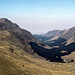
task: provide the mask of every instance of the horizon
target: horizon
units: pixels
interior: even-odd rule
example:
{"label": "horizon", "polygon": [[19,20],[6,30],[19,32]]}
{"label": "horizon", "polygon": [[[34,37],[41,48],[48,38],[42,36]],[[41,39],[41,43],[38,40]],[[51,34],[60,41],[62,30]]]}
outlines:
{"label": "horizon", "polygon": [[1,15],[0,13],[0,18],[7,18],[13,22],[18,24],[20,27],[29,31],[33,34],[43,34],[49,32],[47,31],[56,30],[68,29],[75,26],[75,1],[73,0],[60,0],[62,1],[58,0],[35,0],[37,1],[33,0],[12,0],[14,1],[8,0],[1,0],[0,3],[1,3],[0,6],[1,12],[0,10]]}

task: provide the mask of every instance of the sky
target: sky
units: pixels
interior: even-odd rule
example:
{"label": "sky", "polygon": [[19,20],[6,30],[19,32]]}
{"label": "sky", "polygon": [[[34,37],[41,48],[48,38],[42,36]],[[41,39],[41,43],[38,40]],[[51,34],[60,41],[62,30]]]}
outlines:
{"label": "sky", "polygon": [[75,0],[0,0],[0,18],[7,18],[13,22],[18,24],[20,27],[29,31],[33,34],[43,34],[51,30],[64,29],[68,29],[74,26],[75,26]]}

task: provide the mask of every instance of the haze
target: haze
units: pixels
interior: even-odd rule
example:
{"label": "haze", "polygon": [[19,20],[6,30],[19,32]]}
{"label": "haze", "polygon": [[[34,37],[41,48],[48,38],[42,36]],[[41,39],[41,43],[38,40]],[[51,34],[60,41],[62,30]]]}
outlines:
{"label": "haze", "polygon": [[25,29],[29,31],[33,34],[42,34],[47,32],[51,30],[62,29],[67,29],[72,27],[75,26],[75,0],[0,0],[0,18],[7,18],[12,21],[18,24],[20,27]]}

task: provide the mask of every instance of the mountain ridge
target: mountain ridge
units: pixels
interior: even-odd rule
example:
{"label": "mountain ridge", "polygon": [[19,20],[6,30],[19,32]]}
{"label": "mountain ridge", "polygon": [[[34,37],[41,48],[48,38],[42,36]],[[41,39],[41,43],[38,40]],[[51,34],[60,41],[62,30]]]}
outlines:
{"label": "mountain ridge", "polygon": [[[4,30],[8,31],[14,36],[22,42],[20,43],[24,45],[23,48],[24,50],[29,51],[27,52],[33,54],[34,52],[31,48],[28,43],[33,42],[35,42],[39,44],[40,43],[42,43],[40,41],[33,36],[32,35],[29,31],[22,29],[15,23],[13,23],[9,20],[5,18],[1,18],[3,19],[0,19],[0,31],[6,31]],[[9,39],[10,39],[10,38],[9,37]],[[24,46],[25,46],[25,47],[24,48]],[[31,51],[30,52],[30,50],[31,50]]]}

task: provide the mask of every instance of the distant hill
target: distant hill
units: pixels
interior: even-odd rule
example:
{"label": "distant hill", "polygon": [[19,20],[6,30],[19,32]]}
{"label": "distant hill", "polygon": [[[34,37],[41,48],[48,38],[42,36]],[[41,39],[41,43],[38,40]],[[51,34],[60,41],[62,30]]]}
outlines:
{"label": "distant hill", "polygon": [[[67,42],[66,40],[67,44],[69,44],[73,42],[75,42],[75,27],[73,27],[67,30],[65,29],[63,30],[56,30],[50,31],[43,35],[39,35],[35,36],[37,35],[33,35],[41,41],[47,44],[55,41],[56,40],[58,40],[60,38],[67,40]],[[58,44],[57,43],[57,45],[58,45]]]}
{"label": "distant hill", "polygon": [[44,36],[48,37],[49,36],[58,36],[62,35],[65,31],[68,31],[65,29],[63,30],[54,30],[50,31],[43,35]]}
{"label": "distant hill", "polygon": [[74,35],[75,37],[75,27],[73,27],[71,28],[64,33],[61,37],[67,39],[69,39],[73,37]]}
{"label": "distant hill", "polygon": [[54,38],[54,36],[50,36],[38,35],[33,35],[42,42],[44,43],[48,42],[46,41],[49,40],[53,38]]}
{"label": "distant hill", "polygon": [[69,44],[73,42],[75,43],[75,27],[73,27],[71,28],[62,35],[61,34],[61,38],[63,38],[67,39],[67,44]]}
{"label": "distant hill", "polygon": [[54,37],[47,40],[46,41],[46,42],[55,40],[59,38],[59,36],[60,38],[62,34],[63,36],[63,32],[64,33],[68,30],[64,29],[65,30],[56,30],[50,31],[42,36],[50,37]]}
{"label": "distant hill", "polygon": [[[65,45],[68,45],[72,43],[75,43],[75,27],[73,27],[67,30],[66,29],[64,30],[59,31],[57,30],[56,35],[55,33],[54,37],[49,40],[46,40],[47,45],[48,44],[51,46],[60,46],[60,45],[65,43]],[[56,30],[53,30],[53,32],[56,31]],[[51,34],[48,38],[52,35],[53,34]],[[51,30],[51,32],[52,32],[52,31]],[[47,42],[48,41],[48,43]]]}
{"label": "distant hill", "polygon": [[48,43],[53,41],[54,40],[59,39],[57,38],[62,37],[60,36],[68,30],[64,29],[65,30],[53,30],[46,33],[42,35],[33,35],[40,40],[42,42],[47,44]]}
{"label": "distant hill", "polygon": [[59,31],[60,33],[60,30],[52,30],[54,31],[50,31],[43,35],[44,36],[48,36],[46,37],[51,36],[56,36]]}
{"label": "distant hill", "polygon": [[[48,42],[48,45],[52,47],[54,47],[54,46],[57,47],[58,46],[59,48],[58,48],[59,50],[63,50],[61,51],[62,53],[63,51],[67,53],[68,52],[72,51],[72,53],[69,54],[69,55],[64,55],[64,58],[63,59],[65,59],[66,58],[68,60],[68,59],[75,59],[74,57],[74,53],[75,53],[75,27],[73,27],[71,28],[66,31],[63,34],[59,36],[59,38],[55,39],[52,42]],[[73,52],[74,52],[74,53]],[[70,55],[71,54],[71,55]],[[73,56],[73,57],[72,57]]]}
{"label": "distant hill", "polygon": [[[72,53],[73,52],[75,51],[75,27],[73,27],[67,30],[65,29],[65,30],[53,30],[53,31],[49,31],[47,34],[44,35],[42,35],[41,36],[39,35],[39,37],[37,36],[38,39],[39,39],[39,37],[43,37],[41,39],[42,42],[50,46],[52,49],[49,49],[54,51],[54,55],[55,55],[55,53],[57,53],[57,56],[59,56],[60,55],[62,57],[64,56],[65,57],[66,55],[69,55],[67,57],[69,56],[70,57],[71,56],[71,59],[74,59],[74,55],[73,55],[73,58],[72,58],[72,54],[74,54],[74,53]],[[45,39],[44,41],[43,39]],[[35,37],[36,37],[36,36]],[[57,52],[56,52],[57,51]],[[71,53],[72,53],[72,54]],[[70,54],[71,54],[71,55]],[[69,56],[70,55],[70,56]],[[63,58],[64,59],[64,58]],[[69,58],[68,58],[69,59]]]}
{"label": "distant hill", "polygon": [[[52,45],[53,44],[54,47],[54,44],[58,45],[57,43],[59,43],[59,45],[63,44],[63,43],[67,43],[65,45],[68,45],[72,43],[75,43],[75,27],[73,27],[65,31],[60,36],[58,35],[54,37],[57,37],[57,38],[54,39],[54,38],[50,39],[49,41],[53,40],[52,43],[50,43]],[[58,36],[58,37],[57,36]],[[63,40],[62,40],[63,39]]]}

